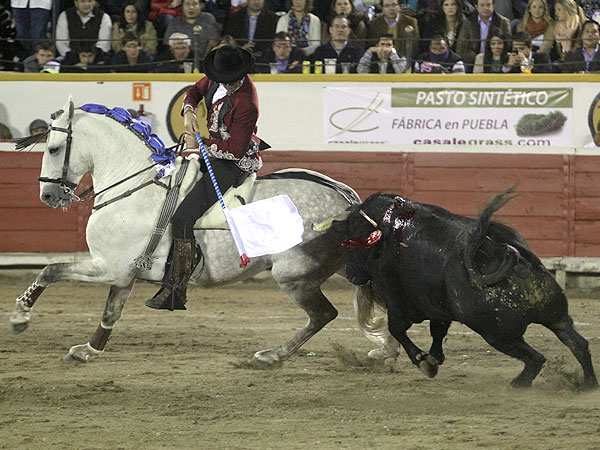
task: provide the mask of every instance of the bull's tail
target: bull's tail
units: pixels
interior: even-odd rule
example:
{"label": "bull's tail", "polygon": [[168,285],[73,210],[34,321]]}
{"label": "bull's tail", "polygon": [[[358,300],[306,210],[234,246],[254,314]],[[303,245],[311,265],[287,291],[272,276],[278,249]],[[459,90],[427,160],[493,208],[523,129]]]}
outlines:
{"label": "bull's tail", "polygon": [[[519,253],[517,249],[512,246],[505,243],[496,243],[502,245],[500,250],[490,251],[490,245],[486,242],[488,230],[490,226],[492,216],[496,212],[509,201],[517,196],[511,194],[515,191],[516,185],[495,196],[488,204],[479,215],[477,221],[475,228],[471,230],[468,236],[465,248],[465,264],[471,278],[475,282],[487,286],[493,285],[506,277],[508,273],[514,266],[519,258]],[[485,264],[493,270],[482,274],[481,268],[476,263],[476,257],[479,250],[486,246],[485,253],[490,264]]]}
{"label": "bull's tail", "polygon": [[372,287],[370,284],[359,286],[355,288],[354,305],[358,323],[361,330],[369,340],[379,345],[384,344],[387,333],[387,311],[384,305],[378,302]]}

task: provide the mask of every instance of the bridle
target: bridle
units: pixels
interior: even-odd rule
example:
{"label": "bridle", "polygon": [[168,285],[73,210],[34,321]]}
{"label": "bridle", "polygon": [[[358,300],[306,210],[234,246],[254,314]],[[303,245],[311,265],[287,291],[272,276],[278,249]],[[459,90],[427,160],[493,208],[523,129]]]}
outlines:
{"label": "bridle", "polygon": [[[48,133],[51,131],[57,131],[67,133],[65,156],[63,164],[61,177],[59,178],[38,177],[39,182],[44,182],[58,184],[60,189],[73,201],[80,201],[80,197],[73,194],[78,184],[71,182],[67,178],[72,142],[72,123],[70,122],[67,128],[49,126]],[[82,196],[89,194],[93,190],[93,186],[80,195]]]}
{"label": "bridle", "polygon": [[[157,160],[150,165],[128,176],[100,191],[90,195],[94,188],[92,185],[78,196],[74,192],[78,185],[72,182],[67,179],[72,143],[73,139],[72,134],[72,122],[69,122],[68,128],[58,127],[50,125],[45,133],[35,136],[36,141],[41,139],[52,131],[59,131],[67,134],[66,147],[61,176],[60,178],[38,177],[38,181],[43,182],[58,184],[63,193],[73,202],[80,202],[92,200],[104,192],[160,164]],[[118,196],[99,205],[94,206],[92,210],[97,210],[122,198],[129,196],[134,192],[143,188],[151,184],[156,184],[168,190],[170,188],[160,181],[157,176],[151,180],[144,183]],[[177,144],[170,147],[167,150],[175,149],[175,153],[182,151],[184,146],[183,135],[181,135]],[[29,143],[29,138],[22,140],[21,148]],[[53,114],[53,120],[58,112]]]}

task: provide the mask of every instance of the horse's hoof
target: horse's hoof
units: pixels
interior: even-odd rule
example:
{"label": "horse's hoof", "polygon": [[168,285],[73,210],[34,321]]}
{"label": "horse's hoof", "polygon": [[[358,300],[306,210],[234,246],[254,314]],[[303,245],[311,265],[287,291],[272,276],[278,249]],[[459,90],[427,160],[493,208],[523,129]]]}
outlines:
{"label": "horse's hoof", "polygon": [[81,363],[85,363],[87,362],[89,357],[85,357],[83,358],[75,354],[68,353],[63,359],[64,362],[71,363],[77,363],[77,362]]}
{"label": "horse's hoof", "polygon": [[418,366],[419,370],[427,376],[427,377],[432,378],[436,376],[438,372],[439,365],[436,359],[430,355],[425,355],[423,359],[418,362]]}
{"label": "horse's hoof", "polygon": [[12,331],[14,335],[19,335],[25,331],[28,327],[29,322],[25,322],[21,323],[12,323]]}
{"label": "horse's hoof", "polygon": [[253,363],[257,366],[264,366],[262,367],[271,366],[277,366],[282,364],[282,361],[276,353],[272,350],[262,350],[264,351],[259,351],[254,354]]}
{"label": "horse's hoof", "polygon": [[383,346],[369,351],[367,355],[370,359],[379,360],[386,360],[390,358],[397,359],[400,351],[396,348],[390,349],[389,347]]}

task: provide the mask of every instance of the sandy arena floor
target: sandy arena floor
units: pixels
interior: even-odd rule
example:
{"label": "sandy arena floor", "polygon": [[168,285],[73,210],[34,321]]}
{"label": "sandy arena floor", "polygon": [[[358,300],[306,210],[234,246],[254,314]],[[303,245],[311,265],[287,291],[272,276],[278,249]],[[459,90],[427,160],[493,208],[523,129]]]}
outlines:
{"label": "sandy arena floor", "polygon": [[[341,279],[329,282],[324,290],[341,314],[280,368],[268,370],[251,369],[245,363],[255,351],[280,344],[306,322],[305,314],[269,281],[252,281],[216,289],[192,289],[188,312],[159,312],[146,308],[142,302],[156,290],[154,285],[138,283],[102,356],[86,364],[68,364],[61,361],[71,346],[87,342],[98,325],[109,288],[79,283],[59,283],[48,288],[36,304],[29,329],[21,336],[13,336],[7,319],[16,298],[31,282],[35,275],[20,271],[0,271],[0,449],[163,449],[465,449],[600,449],[600,390],[580,394],[575,387],[582,374],[573,356],[548,329],[531,325],[526,340],[549,359],[531,390],[514,390],[507,384],[522,368],[521,363],[495,351],[466,327],[454,323],[445,344],[446,361],[436,378],[428,379],[412,366],[403,352],[393,366],[369,363],[364,356],[372,346],[360,333],[353,317],[352,287]],[[579,331],[589,340],[597,372],[600,368],[600,299],[570,298],[571,314]],[[428,349],[430,337],[426,325],[414,326],[410,334],[417,344]]]}

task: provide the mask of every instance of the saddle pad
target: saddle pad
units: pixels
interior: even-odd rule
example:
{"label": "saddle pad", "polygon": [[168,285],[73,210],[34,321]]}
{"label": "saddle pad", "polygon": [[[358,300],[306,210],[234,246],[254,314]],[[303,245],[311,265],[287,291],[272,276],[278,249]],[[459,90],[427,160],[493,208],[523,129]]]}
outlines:
{"label": "saddle pad", "polygon": [[[253,185],[256,178],[256,174],[250,174],[240,186],[228,189],[223,195],[224,201],[228,209],[233,209],[242,205],[240,198],[246,201],[250,196]],[[191,190],[204,174],[200,170],[200,162],[198,155],[194,154],[187,157],[189,161],[189,166],[181,186],[177,202],[178,207],[185,197]],[[194,229],[229,229],[227,224],[219,202],[215,202],[208,210],[194,225]],[[181,166],[181,158],[178,157],[176,163],[176,171],[170,176],[174,177]]]}

